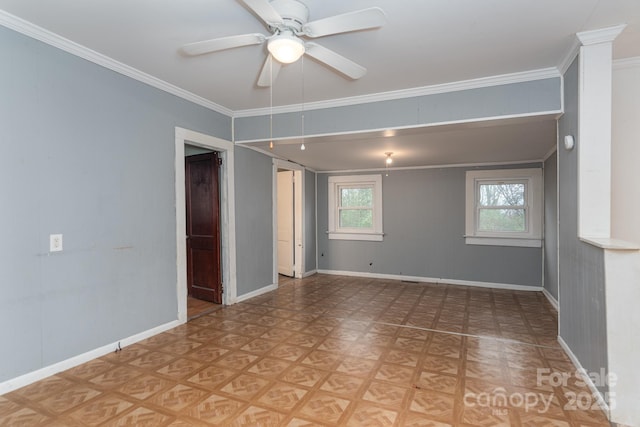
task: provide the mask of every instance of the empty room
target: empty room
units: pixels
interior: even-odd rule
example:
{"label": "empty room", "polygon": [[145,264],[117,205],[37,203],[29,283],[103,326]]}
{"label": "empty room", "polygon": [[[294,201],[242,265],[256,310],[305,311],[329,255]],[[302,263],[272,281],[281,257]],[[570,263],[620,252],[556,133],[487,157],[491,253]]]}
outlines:
{"label": "empty room", "polygon": [[411,1],[264,0],[50,1],[0,0],[0,229],[5,240],[0,249],[0,426],[640,426],[640,316],[640,168],[640,3],[635,0]]}

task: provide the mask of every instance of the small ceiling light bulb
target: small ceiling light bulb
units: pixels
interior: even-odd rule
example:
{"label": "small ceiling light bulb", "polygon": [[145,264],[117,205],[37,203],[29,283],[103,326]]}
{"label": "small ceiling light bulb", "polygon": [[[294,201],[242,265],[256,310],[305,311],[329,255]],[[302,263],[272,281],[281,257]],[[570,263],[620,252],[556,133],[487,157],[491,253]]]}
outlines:
{"label": "small ceiling light bulb", "polygon": [[300,148],[303,152],[306,148],[304,142],[300,145],[302,146]]}
{"label": "small ceiling light bulb", "polygon": [[385,155],[387,156],[386,159],[386,164],[389,165],[393,163],[393,159],[391,157],[393,153],[394,152],[386,152]]}
{"label": "small ceiling light bulb", "polygon": [[270,149],[273,149],[274,146],[273,141],[270,141],[269,146]]}

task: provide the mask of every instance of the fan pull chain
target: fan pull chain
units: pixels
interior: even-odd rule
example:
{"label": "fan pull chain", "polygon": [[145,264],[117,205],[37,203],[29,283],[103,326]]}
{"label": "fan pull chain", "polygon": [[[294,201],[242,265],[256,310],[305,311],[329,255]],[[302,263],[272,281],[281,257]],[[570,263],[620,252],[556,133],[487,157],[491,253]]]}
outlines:
{"label": "fan pull chain", "polygon": [[273,58],[270,54],[269,58],[270,72],[270,137],[269,148],[272,150],[274,146],[273,139]]}
{"label": "fan pull chain", "polygon": [[302,143],[300,148],[303,152],[306,149],[305,144],[305,140],[304,117],[305,97],[305,93],[304,66],[304,55],[301,60],[302,78],[302,106],[301,123]]}

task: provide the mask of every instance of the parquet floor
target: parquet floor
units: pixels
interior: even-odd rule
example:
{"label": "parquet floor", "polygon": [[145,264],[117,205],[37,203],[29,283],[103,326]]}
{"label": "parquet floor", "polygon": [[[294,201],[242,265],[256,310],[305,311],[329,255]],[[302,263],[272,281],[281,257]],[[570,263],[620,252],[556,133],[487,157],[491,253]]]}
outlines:
{"label": "parquet floor", "polygon": [[189,296],[187,298],[187,318],[190,319],[194,319],[194,318],[204,314],[210,313],[223,307],[219,304],[217,304],[202,300],[197,299]]}
{"label": "parquet floor", "polygon": [[540,380],[538,371],[574,373],[574,368],[556,342],[556,313],[541,293],[498,290],[319,275],[301,280],[286,280],[276,291],[206,314],[184,325],[0,397],[0,425],[103,426],[417,426],[609,426],[601,410],[572,410],[570,394],[591,393],[575,378],[562,385]]}

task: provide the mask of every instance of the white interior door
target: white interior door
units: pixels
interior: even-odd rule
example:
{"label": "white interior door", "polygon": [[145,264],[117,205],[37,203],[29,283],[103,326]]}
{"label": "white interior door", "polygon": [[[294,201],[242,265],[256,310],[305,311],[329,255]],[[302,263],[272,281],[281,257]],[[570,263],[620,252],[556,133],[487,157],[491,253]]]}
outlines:
{"label": "white interior door", "polygon": [[277,242],[278,264],[278,273],[284,275],[294,277],[294,183],[293,179],[294,175],[294,171],[281,171],[277,173]]}
{"label": "white interior door", "polygon": [[294,171],[294,238],[295,242],[294,257],[294,272],[296,278],[302,278],[304,270],[304,253],[303,238],[304,232],[303,223],[303,191],[302,193],[303,184],[302,175],[303,171],[299,170]]}

